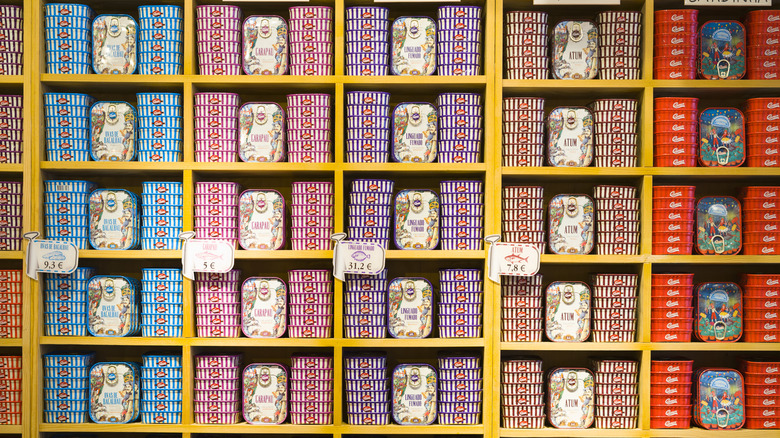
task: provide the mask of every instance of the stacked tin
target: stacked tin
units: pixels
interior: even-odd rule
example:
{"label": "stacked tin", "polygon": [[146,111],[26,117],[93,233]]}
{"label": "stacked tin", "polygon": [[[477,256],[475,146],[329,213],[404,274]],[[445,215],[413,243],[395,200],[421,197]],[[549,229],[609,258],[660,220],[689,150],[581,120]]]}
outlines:
{"label": "stacked tin", "polygon": [[746,101],[746,121],[747,139],[746,146],[747,166],[752,167],[780,167],[780,147],[777,146],[780,141],[780,134],[777,130],[777,122],[780,118],[780,98],[753,98]]}
{"label": "stacked tin", "polygon": [[390,94],[385,92],[353,91],[347,93],[347,117],[346,148],[347,162],[351,163],[364,162],[370,162],[383,163],[387,162],[390,148],[390,111],[389,100]]}
{"label": "stacked tin", "polygon": [[22,356],[0,356],[0,378],[3,380],[0,384],[0,402],[2,402],[4,409],[0,414],[0,424],[7,425],[21,425],[22,409]]}
{"label": "stacked tin", "polygon": [[0,16],[4,21],[4,45],[0,46],[0,75],[21,75],[23,72],[23,9],[21,6],[3,5],[0,8]]}
{"label": "stacked tin", "polygon": [[593,331],[593,342],[633,342],[635,338],[637,321],[637,296],[638,276],[634,274],[595,274],[593,278],[593,307],[592,311]]}
{"label": "stacked tin", "polygon": [[315,94],[295,94],[287,95],[287,133],[288,161],[298,163],[319,163],[330,162],[332,157],[331,128],[331,96],[327,94]]}
{"label": "stacked tin", "polygon": [[44,377],[43,391],[44,395],[43,420],[46,423],[87,423],[90,400],[90,386],[89,375],[90,369],[95,357],[94,353],[87,354],[47,354],[43,355]]}
{"label": "stacked tin", "polygon": [[778,381],[778,372],[780,372],[780,362],[763,359],[752,360],[740,359],[739,370],[744,378],[745,396],[745,429],[780,429],[780,413],[778,409],[778,392],[780,392],[780,381]]}
{"label": "stacked tin", "polygon": [[502,240],[506,242],[534,244],[543,255],[545,250],[544,211],[543,186],[509,186],[503,188],[502,215]]}
{"label": "stacked tin", "polygon": [[[320,76],[333,74],[333,8],[326,6],[297,6],[289,8],[289,40],[290,44],[289,53],[289,66],[291,75],[315,75]],[[307,46],[312,47],[314,51],[306,50]]]}
{"label": "stacked tin", "polygon": [[[89,115],[91,106],[95,103],[95,99],[85,94],[71,93],[44,93],[44,107],[46,119],[46,139],[47,161],[90,161],[90,144]],[[19,101],[19,108],[10,111],[21,114],[21,101]]]}
{"label": "stacked tin", "polygon": [[148,354],[143,356],[141,371],[141,404],[140,415],[142,423],[171,424],[181,423],[182,409],[182,357],[177,355],[157,354]]}
{"label": "stacked tin", "polygon": [[686,255],[691,255],[693,246],[694,222],[695,186],[654,186],[653,191],[653,217],[652,254],[671,255],[677,254]]}
{"label": "stacked tin", "polygon": [[199,72],[204,75],[241,75],[241,41],[242,15],[241,10],[238,6],[224,5],[200,5],[196,7],[197,29],[197,44]]}
{"label": "stacked tin", "polygon": [[293,182],[292,187],[292,201],[291,205],[292,217],[292,233],[291,242],[293,250],[328,250],[332,248],[330,237],[333,232],[333,217],[334,202],[333,197],[334,191],[332,182]]}
{"label": "stacked tin", "polygon": [[194,230],[198,239],[208,239],[225,241],[235,246],[238,240],[238,199],[240,188],[239,184],[232,182],[196,182],[195,187],[195,217]]}
{"label": "stacked tin", "polygon": [[182,74],[183,70],[182,36],[183,32],[183,13],[181,7],[172,5],[157,5],[153,6],[138,6],[140,34],[138,40],[138,74],[162,74],[167,75]]}
{"label": "stacked tin", "polygon": [[440,6],[438,10],[437,33],[438,37],[436,54],[438,74],[449,76],[472,76],[480,74],[482,33],[481,28],[481,18],[482,8],[478,6]]}
{"label": "stacked tin", "polygon": [[444,355],[438,357],[439,372],[438,391],[437,395],[438,403],[438,423],[444,425],[469,424],[481,424],[482,400],[482,372],[481,361],[479,357],[466,357],[454,355]]}
{"label": "stacked tin", "polygon": [[232,270],[224,274],[210,273],[196,273],[195,290],[195,302],[196,336],[201,337],[239,337],[241,328],[241,315],[240,270]]}
{"label": "stacked tin", "polygon": [[[44,181],[44,209],[46,228],[46,236],[52,239],[68,241],[76,245],[77,249],[88,249],[88,236],[89,230],[88,215],[89,197],[91,192],[97,188],[95,184],[87,181],[55,180]],[[21,211],[21,195],[19,195],[18,207]]]}
{"label": "stacked tin", "polygon": [[512,11],[507,13],[505,18],[506,78],[511,80],[526,79],[547,79],[549,63],[548,50],[548,16],[546,12]]}
{"label": "stacked tin", "polygon": [[181,249],[181,242],[178,235],[182,232],[183,216],[182,182],[143,182],[142,187],[142,207],[141,248],[145,250],[152,249],[171,249],[176,250]]}
{"label": "stacked tin", "polygon": [[290,338],[332,338],[333,318],[333,287],[330,270],[292,270],[288,272],[290,298],[288,332]]}
{"label": "stacked tin", "polygon": [[629,186],[620,186],[602,185],[594,187],[594,197],[596,204],[597,243],[596,248],[597,254],[635,255],[639,253],[639,200],[636,194],[636,188]]}
{"label": "stacked tin", "polygon": [[519,358],[502,361],[501,366],[501,407],[502,427],[511,429],[526,428],[539,429],[543,427],[545,419],[544,409],[545,405],[542,360],[537,357],[519,357]]}
{"label": "stacked tin", "polygon": [[776,23],[780,20],[780,14],[775,10],[755,10],[747,13],[745,24],[748,38],[747,55],[747,79],[767,80],[780,78],[780,64],[777,60],[779,46],[778,39],[779,30]]}
{"label": "stacked tin", "polygon": [[0,95],[0,164],[21,164],[23,148],[22,127],[23,122],[22,117],[22,95]]}
{"label": "stacked tin", "polygon": [[501,338],[502,342],[541,342],[544,327],[542,275],[538,274],[533,276],[503,276],[501,292],[502,305]]}
{"label": "stacked tin", "polygon": [[238,142],[238,120],[239,98],[238,94],[230,93],[210,92],[212,93],[196,93],[194,110],[195,116],[195,162],[237,162]]}
{"label": "stacked tin", "polygon": [[440,186],[442,217],[442,241],[441,246],[442,250],[481,250],[483,246],[484,204],[483,185],[482,181],[441,181]]}
{"label": "stacked tin", "polygon": [[640,79],[640,58],[639,54],[640,38],[641,12],[635,11],[607,11],[597,14],[599,36],[599,78],[606,80],[635,80]]}
{"label": "stacked tin", "polygon": [[545,153],[544,125],[545,119],[544,106],[545,98],[531,98],[509,97],[503,99],[503,136],[502,140],[503,152],[503,166],[518,167],[541,167],[544,161]]}
{"label": "stacked tin", "polygon": [[141,307],[141,332],[143,337],[181,337],[183,321],[183,281],[181,269],[157,268],[147,268],[142,270]]}
{"label": "stacked tin", "polygon": [[392,198],[394,182],[389,180],[357,179],[352,182],[349,200],[348,221],[348,239],[358,241],[375,243],[387,249],[390,239],[392,213]]}
{"label": "stacked tin", "polygon": [[22,280],[22,270],[0,270],[0,338],[21,338],[22,334],[22,303],[23,299]]}
{"label": "stacked tin", "polygon": [[654,98],[655,107],[654,112],[654,167],[696,167],[698,144],[698,98],[668,97]]}
{"label": "stacked tin", "polygon": [[780,186],[750,186],[741,188],[740,194],[743,210],[744,255],[775,255],[780,254],[780,219],[778,215],[780,208]]}
{"label": "stacked tin", "polygon": [[677,10],[659,10],[654,13],[654,56],[653,63],[654,79],[674,80],[691,79],[696,79],[698,47],[698,9],[679,9]]}
{"label": "stacked tin", "polygon": [[600,99],[593,102],[588,106],[593,110],[595,137],[595,167],[636,167],[637,159],[637,101],[633,99]]}
{"label": "stacked tin", "polygon": [[18,251],[22,249],[22,183],[15,181],[0,181],[0,214],[0,251]]}
{"label": "stacked tin", "polygon": [[44,330],[45,336],[87,336],[87,322],[83,315],[87,315],[88,297],[88,286],[89,280],[95,273],[95,268],[80,267],[70,274],[46,274],[44,286]]}
{"label": "stacked tin", "polygon": [[[95,15],[92,9],[88,5],[63,3],[47,3],[45,7],[45,28],[47,67],[47,72],[55,74],[92,74],[92,22]],[[22,31],[11,32],[19,36],[12,40],[21,47],[22,44]]]}
{"label": "stacked tin", "polygon": [[[291,423],[298,425],[311,424],[324,425],[333,423],[333,381],[334,375],[333,358],[329,356],[317,356],[293,355],[291,360],[290,403]],[[317,389],[307,389],[312,383]]]}
{"label": "stacked tin", "polygon": [[439,310],[439,324],[438,329],[440,338],[478,338],[482,336],[482,309],[483,287],[480,269],[441,269],[439,273],[439,287],[440,291]]}
{"label": "stacked tin", "polygon": [[691,386],[693,370],[693,360],[688,360],[684,358],[663,358],[651,361],[650,404],[650,427],[654,429],[689,429],[691,420],[691,404],[697,402],[692,397],[692,391]]}
{"label": "stacked tin", "polygon": [[241,355],[197,355],[195,359],[194,402],[194,418],[196,424],[236,424],[241,416],[242,397],[241,392]]}
{"label": "stacked tin", "polygon": [[693,329],[693,302],[694,286],[693,282],[694,274],[690,273],[660,273],[651,275],[651,342],[690,342]]}
{"label": "stacked tin", "polygon": [[594,370],[596,387],[595,412],[595,428],[600,429],[636,429],[638,421],[639,399],[637,390],[638,384],[638,362],[629,360],[601,359],[593,359],[590,366]]}
{"label": "stacked tin", "polygon": [[387,333],[387,294],[388,290],[387,271],[386,269],[375,275],[346,274],[346,289],[344,299],[345,308],[344,315],[344,338],[385,338]]}
{"label": "stacked tin", "polygon": [[183,139],[182,102],[180,93],[137,93],[138,132],[137,137],[138,161],[145,162],[175,162],[181,160],[181,156]]}
{"label": "stacked tin", "polygon": [[388,31],[389,26],[388,15],[388,9],[383,7],[347,7],[346,12],[346,57],[345,66],[347,75],[356,76],[383,76],[388,74],[388,62],[389,54]]}
{"label": "stacked tin", "polygon": [[438,162],[443,163],[478,163],[481,150],[482,112],[481,95],[474,93],[444,93],[439,95],[437,100],[439,120],[438,147]]}
{"label": "stacked tin", "polygon": [[743,341],[748,342],[780,342],[780,287],[780,274],[743,274],[742,278],[743,292],[744,332]]}
{"label": "stacked tin", "polygon": [[347,403],[347,422],[351,425],[384,425],[389,424],[390,412],[390,387],[387,376],[386,356],[379,353],[367,353],[365,354],[345,357],[344,362],[345,367],[344,374],[346,399]]}

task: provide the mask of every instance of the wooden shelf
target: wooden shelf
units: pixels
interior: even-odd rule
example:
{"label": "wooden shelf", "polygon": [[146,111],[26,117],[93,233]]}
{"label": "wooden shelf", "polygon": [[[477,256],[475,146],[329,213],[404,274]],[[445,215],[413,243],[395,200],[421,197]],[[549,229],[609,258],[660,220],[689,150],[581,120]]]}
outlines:
{"label": "wooden shelf", "polygon": [[98,337],[86,336],[82,337],[78,336],[40,336],[40,345],[68,345],[91,346],[133,346],[152,347],[175,346],[185,345],[184,338],[145,337]]}
{"label": "wooden shelf", "polygon": [[0,435],[9,435],[11,434],[15,435],[19,435],[23,434],[24,430],[24,429],[22,425],[2,425],[4,426],[0,426]]}
{"label": "wooden shelf", "polygon": [[[24,258],[24,251],[0,251],[0,260],[17,260],[22,261]],[[26,247],[26,242],[22,241],[22,245]]]}
{"label": "wooden shelf", "polygon": [[183,170],[191,168],[188,163],[178,162],[166,162],[162,163],[148,162],[113,162],[105,161],[67,162],[45,161],[40,163],[40,169],[48,171],[57,171],[57,173],[64,173],[80,175],[84,175],[84,171],[90,174],[115,175],[115,174],[128,175],[137,175],[141,172],[145,173],[149,172],[158,173],[181,173]]}
{"label": "wooden shelf", "polygon": [[20,174],[23,172],[24,166],[23,164],[0,164],[0,173],[5,174],[12,174],[16,173]]}
{"label": "wooden shelf", "polygon": [[443,338],[405,339],[383,338],[385,339],[339,339],[337,343],[343,347],[370,348],[477,348],[486,346],[484,338],[455,338],[451,339]]}
{"label": "wooden shelf", "polygon": [[465,250],[461,251],[455,250],[448,251],[440,250],[398,250],[392,249],[386,251],[386,259],[411,260],[416,260],[420,259],[429,260],[471,260],[484,259],[486,255],[485,250]]}
{"label": "wooden shelf", "polygon": [[542,178],[575,177],[581,176],[596,177],[613,177],[636,176],[641,176],[649,174],[649,168],[635,167],[631,168],[627,167],[622,168],[618,167],[608,167],[604,168],[594,167],[582,167],[578,168],[560,167],[502,167],[501,172],[503,176],[510,176]]}
{"label": "wooden shelf", "polygon": [[0,348],[20,348],[24,345],[23,343],[23,339],[21,338],[0,338]]}
{"label": "wooden shelf", "polygon": [[452,174],[467,173],[485,173],[487,166],[483,163],[456,163],[452,164],[446,163],[351,163],[346,163],[339,166],[339,168],[346,172],[370,172],[393,173],[416,173],[428,175],[443,172]]}
{"label": "wooden shelf", "polygon": [[60,85],[70,87],[79,87],[99,85],[100,86],[113,85],[136,84],[143,85],[150,88],[157,88],[164,86],[182,85],[186,80],[185,75],[119,75],[77,74],[54,74],[44,73],[40,75],[42,83],[53,85]]}
{"label": "wooden shelf", "polygon": [[25,75],[0,75],[0,84],[17,85],[23,85],[25,81]]}
{"label": "wooden shelf", "polygon": [[594,254],[582,255],[543,254],[542,254],[541,259],[541,263],[562,264],[629,264],[644,263],[647,259],[647,255],[632,255],[628,256],[616,255],[598,255]]}

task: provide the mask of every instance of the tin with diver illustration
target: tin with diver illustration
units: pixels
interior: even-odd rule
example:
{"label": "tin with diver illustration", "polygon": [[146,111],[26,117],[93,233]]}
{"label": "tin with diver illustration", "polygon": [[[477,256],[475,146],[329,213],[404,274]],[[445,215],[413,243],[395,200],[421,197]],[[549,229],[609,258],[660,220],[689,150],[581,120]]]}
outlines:
{"label": "tin with diver illustration", "polygon": [[588,254],[592,251],[594,244],[594,205],[592,200],[588,195],[568,194],[561,194],[553,197],[549,204],[549,245],[552,252],[556,254]]}
{"label": "tin with diver illustration", "polygon": [[553,31],[552,54],[552,72],[555,79],[595,79],[599,68],[598,45],[598,29],[594,23],[587,21],[562,21],[557,24]]}
{"label": "tin with diver illustration", "polygon": [[134,74],[137,64],[137,52],[136,48],[138,32],[138,26],[135,20],[127,15],[98,15],[92,23],[93,69],[96,74]]}
{"label": "tin with diver illustration", "polygon": [[548,161],[551,166],[558,167],[586,167],[591,164],[594,154],[594,121],[592,112],[587,107],[558,107],[551,111],[547,119],[548,137]]}
{"label": "tin with diver illustration", "polygon": [[393,157],[396,162],[414,162],[429,163],[436,161],[437,151],[438,114],[436,107],[430,103],[420,102],[408,102],[397,105],[393,112]]}
{"label": "tin with diver illustration", "polygon": [[239,158],[245,162],[278,162],[283,160],[285,156],[285,112],[277,103],[246,103],[239,109]]}
{"label": "tin with diver illustration", "polygon": [[136,248],[140,239],[140,222],[138,208],[138,198],[134,193],[121,189],[98,189],[91,193],[89,199],[89,241],[94,249],[124,250]]}
{"label": "tin with diver illustration", "polygon": [[251,16],[246,18],[243,24],[243,71],[249,75],[284,75],[288,69],[288,25],[282,17],[269,15],[271,16]]}
{"label": "tin with diver illustration", "polygon": [[707,108],[699,114],[699,161],[703,166],[712,167],[734,167],[742,165],[745,160],[745,125],[743,113],[735,108]]}
{"label": "tin with diver illustration", "polygon": [[587,340],[590,334],[591,319],[590,314],[591,302],[591,294],[589,286],[582,282],[574,282],[558,281],[550,284],[546,290],[546,307],[545,328],[548,339],[554,342],[583,342]]}
{"label": "tin with diver illustration", "polygon": [[732,197],[711,196],[702,198],[697,202],[696,211],[697,230],[696,235],[696,248],[699,253],[705,255],[719,254],[723,255],[736,254],[740,251],[742,244],[741,206],[738,200]]}
{"label": "tin with diver illustration", "polygon": [[745,399],[743,377],[737,370],[725,368],[706,368],[697,370],[694,374],[694,386],[696,393],[696,399],[693,404],[694,412],[694,421],[700,426],[706,429],[732,430],[741,428],[745,421],[744,403]]}
{"label": "tin with diver illustration", "polygon": [[550,371],[548,377],[548,419],[555,428],[564,429],[582,429],[590,427],[594,420],[594,392],[595,380],[590,370],[583,368],[557,368]]}
{"label": "tin with diver illustration", "polygon": [[287,291],[286,284],[281,279],[273,277],[251,277],[244,281],[242,288],[242,331],[248,338],[277,338],[282,336],[286,330],[287,310]]}
{"label": "tin with diver illustration", "polygon": [[394,370],[392,376],[392,410],[394,420],[400,425],[429,425],[435,421],[437,414],[437,385],[438,381],[436,371],[432,366],[425,364],[400,364]]}
{"label": "tin with diver illustration", "polygon": [[123,424],[132,422],[136,420],[140,411],[140,368],[137,364],[130,362],[101,362],[92,366],[89,379],[90,385],[89,416],[92,421],[99,424]]}
{"label": "tin with diver illustration", "polygon": [[100,337],[121,337],[134,335],[140,330],[138,302],[140,285],[137,280],[122,276],[95,276],[90,279],[87,289],[88,290],[87,327],[90,335]]}
{"label": "tin with diver illustration", "polygon": [[418,16],[397,18],[392,25],[392,51],[391,72],[395,75],[432,75],[436,69],[436,22],[428,17]]}
{"label": "tin with diver illustration", "polygon": [[243,372],[243,416],[248,424],[280,424],[285,421],[288,411],[288,390],[289,376],[287,371],[283,365],[272,363],[255,363],[247,366]]}
{"label": "tin with diver illustration", "polygon": [[705,342],[735,342],[742,336],[743,330],[742,299],[742,290],[736,283],[728,282],[709,282],[698,285],[696,290],[697,306],[697,318],[695,328],[696,337]]}
{"label": "tin with diver illustration", "polygon": [[738,21],[708,21],[702,25],[699,33],[700,37],[699,46],[699,76],[704,79],[741,79],[746,74],[746,34],[744,26]]}
{"label": "tin with diver illustration", "polygon": [[395,218],[394,236],[396,245],[399,249],[420,250],[429,250],[438,247],[440,231],[440,212],[439,197],[433,190],[402,190],[396,195],[394,204]]}
{"label": "tin with diver illustration", "polygon": [[431,284],[427,279],[418,277],[400,277],[392,280],[388,287],[388,328],[391,335],[396,338],[424,338],[430,335],[433,325],[433,289]]}
{"label": "tin with diver illustration", "polygon": [[246,190],[239,196],[239,244],[243,249],[252,250],[275,250],[283,247],[285,238],[285,202],[283,196],[275,190]]}
{"label": "tin with diver illustration", "polygon": [[126,102],[116,101],[103,101],[94,103],[90,110],[90,134],[91,144],[90,155],[94,161],[132,161],[136,155],[136,136],[137,120],[136,111],[133,106]]}

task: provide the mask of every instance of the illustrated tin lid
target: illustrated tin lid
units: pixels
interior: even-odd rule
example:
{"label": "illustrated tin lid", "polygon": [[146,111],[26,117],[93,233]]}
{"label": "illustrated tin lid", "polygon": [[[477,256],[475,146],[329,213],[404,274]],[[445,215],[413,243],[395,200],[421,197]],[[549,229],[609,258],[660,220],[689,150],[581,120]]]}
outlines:
{"label": "illustrated tin lid", "polygon": [[137,117],[135,108],[127,102],[115,101],[103,101],[94,103],[90,110],[90,120],[91,144],[90,155],[94,161],[130,161],[134,159],[136,154],[136,135]]}
{"label": "illustrated tin lid", "polygon": [[88,281],[88,306],[87,329],[92,336],[107,337],[120,337],[134,334],[140,327],[138,323],[138,310],[137,301],[139,284],[136,280],[121,276],[95,276]]}
{"label": "illustrated tin lid", "polygon": [[136,21],[128,15],[99,15],[94,20],[92,26],[93,60],[93,68],[96,74],[133,74],[136,69],[137,60],[136,47],[138,28]]}
{"label": "illustrated tin lid", "polygon": [[723,254],[721,255],[736,254],[740,251],[742,244],[741,209],[739,201],[732,197],[709,196],[701,198],[697,204],[696,211],[697,223],[696,248],[699,253],[705,255]]}
{"label": "illustrated tin lid", "polygon": [[700,33],[700,44],[699,71],[702,78],[707,79],[741,79],[746,73],[746,48],[745,29],[743,25],[736,21],[709,21],[701,26]]}
{"label": "illustrated tin lid", "polygon": [[555,27],[553,33],[552,62],[552,71],[555,78],[560,79],[592,79],[596,77],[599,68],[598,47],[598,29],[592,21],[561,21]]}
{"label": "illustrated tin lid", "polygon": [[700,137],[699,160],[703,166],[712,167],[737,167],[745,162],[745,126],[743,113],[735,108],[707,108],[699,114],[699,133]]}
{"label": "illustrated tin lid", "polygon": [[695,384],[697,388],[697,396],[694,418],[699,425],[706,429],[736,429],[741,428],[745,421],[744,402],[744,385],[742,376],[737,370],[712,368],[708,369],[697,370],[697,380]]}
{"label": "illustrated tin lid", "polygon": [[426,278],[400,277],[392,280],[388,287],[388,328],[391,335],[396,338],[424,338],[430,335],[433,325],[433,291],[431,283]]}
{"label": "illustrated tin lid", "polygon": [[138,212],[138,200],[134,193],[121,189],[99,189],[92,192],[89,198],[90,243],[94,249],[108,249],[125,250],[134,248],[139,241],[140,222]]}
{"label": "illustrated tin lid", "polygon": [[89,412],[91,420],[96,423],[105,424],[122,424],[135,421],[139,415],[140,399],[139,368],[137,364],[129,362],[103,362],[94,364],[90,371],[90,391]]}
{"label": "illustrated tin lid", "polygon": [[574,429],[588,428],[594,421],[594,380],[593,375],[589,370],[582,368],[557,368],[550,371],[548,378],[548,419],[555,428]]}
{"label": "illustrated tin lid", "polygon": [[591,296],[589,286],[582,282],[553,282],[546,289],[546,335],[552,342],[585,342],[590,335],[590,300]]}
{"label": "illustrated tin lid", "polygon": [[439,197],[434,191],[424,190],[402,190],[396,196],[394,205],[395,209],[395,244],[400,249],[422,249],[427,250],[436,248],[439,241],[440,216],[439,207]]}
{"label": "illustrated tin lid", "polygon": [[244,281],[242,288],[242,331],[248,338],[277,338],[282,336],[286,330],[287,308],[287,295],[286,284],[281,279],[273,277],[251,277]]}
{"label": "illustrated tin lid", "polygon": [[436,68],[436,22],[429,17],[419,16],[414,17],[399,17],[394,20],[392,27],[392,59],[391,70],[394,75],[432,75]]}
{"label": "illustrated tin lid", "polygon": [[437,140],[438,118],[437,110],[432,104],[423,102],[406,102],[396,106],[393,112],[393,158],[399,162],[414,162],[429,163],[435,161],[437,154]]}
{"label": "illustrated tin lid", "polygon": [[243,418],[250,424],[280,424],[284,422],[287,416],[288,408],[288,374],[283,365],[272,363],[255,363],[247,366],[243,373]]}
{"label": "illustrated tin lid", "polygon": [[285,202],[281,194],[274,190],[246,190],[239,196],[239,243],[243,249],[262,250],[275,250],[281,248],[284,244],[285,216],[284,212]]}
{"label": "illustrated tin lid", "polygon": [[560,254],[589,254],[592,250],[594,243],[594,205],[592,200],[588,195],[566,194],[553,196],[549,205],[549,218],[550,222],[549,235],[549,245],[553,253]]}
{"label": "illustrated tin lid", "polygon": [[277,103],[246,103],[239,109],[239,157],[246,162],[277,162],[284,160],[285,150],[285,112]]}
{"label": "illustrated tin lid", "polygon": [[735,342],[742,336],[743,328],[742,301],[742,290],[737,284],[729,282],[710,282],[697,285],[697,312],[696,335],[699,339],[705,342]]}
{"label": "illustrated tin lid", "polygon": [[594,152],[593,116],[590,110],[584,107],[557,107],[551,111],[547,119],[548,135],[548,161],[550,165],[557,167],[586,167],[591,164]]}
{"label": "illustrated tin lid", "polygon": [[431,424],[435,421],[437,414],[437,375],[435,370],[432,366],[425,364],[400,364],[393,370],[392,385],[393,419],[400,425],[426,425]]}
{"label": "illustrated tin lid", "polygon": [[246,74],[255,75],[282,75],[286,73],[288,68],[288,27],[286,22],[282,17],[269,15],[270,16],[251,16],[246,18],[243,25],[243,69]]}

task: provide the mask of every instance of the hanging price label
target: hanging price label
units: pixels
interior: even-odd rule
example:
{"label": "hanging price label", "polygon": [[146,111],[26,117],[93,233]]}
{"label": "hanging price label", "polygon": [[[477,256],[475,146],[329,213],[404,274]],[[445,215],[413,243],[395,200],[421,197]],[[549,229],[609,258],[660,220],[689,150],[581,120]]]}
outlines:
{"label": "hanging price label", "polygon": [[29,241],[25,262],[26,264],[26,276],[37,280],[37,273],[69,274],[75,271],[78,266],[78,248],[72,242],[43,239],[36,239],[39,234],[38,232],[28,232],[22,236]]}
{"label": "hanging price label", "polygon": [[220,273],[224,273],[228,272],[233,268],[235,251],[234,246],[225,241],[194,239],[195,232],[184,232],[178,237],[184,241],[182,256],[182,275],[189,279],[194,280],[194,272]]}
{"label": "hanging price label", "polygon": [[485,240],[491,244],[488,253],[488,275],[489,279],[500,284],[500,276],[532,276],[537,274],[540,268],[541,255],[538,247],[532,244],[510,243],[502,243],[497,241],[501,238],[497,235],[486,236]]}
{"label": "hanging price label", "polygon": [[335,278],[344,281],[344,274],[353,274],[376,275],[380,273],[385,268],[385,249],[377,244],[344,240],[347,235],[344,233],[332,234],[331,239],[336,242],[333,259],[333,274]]}

